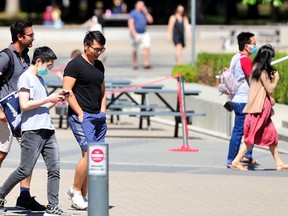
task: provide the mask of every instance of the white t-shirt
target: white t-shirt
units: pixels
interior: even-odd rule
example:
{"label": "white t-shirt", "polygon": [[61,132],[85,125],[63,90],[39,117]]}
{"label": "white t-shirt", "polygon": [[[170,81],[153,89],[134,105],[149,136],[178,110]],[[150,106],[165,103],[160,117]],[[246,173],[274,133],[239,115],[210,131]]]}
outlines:
{"label": "white t-shirt", "polygon": [[[34,130],[45,129],[54,130],[55,128],[52,122],[51,117],[49,111],[48,104],[45,104],[37,108],[26,111],[22,111],[21,115],[22,121],[21,130],[23,131]],[[48,92],[45,86],[45,85],[44,81],[42,77],[38,77],[31,73],[28,68],[28,70],[23,73],[20,77],[17,84],[18,91],[22,88],[28,89],[30,92],[30,100],[38,100],[46,98],[48,96]]]}

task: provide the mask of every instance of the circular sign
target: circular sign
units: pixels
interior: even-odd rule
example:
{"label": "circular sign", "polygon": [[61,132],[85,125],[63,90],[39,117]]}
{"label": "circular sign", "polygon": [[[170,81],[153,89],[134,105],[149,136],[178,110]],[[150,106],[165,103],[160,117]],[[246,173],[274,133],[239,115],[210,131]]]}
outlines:
{"label": "circular sign", "polygon": [[103,161],[104,157],[104,152],[100,149],[94,149],[91,153],[91,158],[93,162],[98,163]]}

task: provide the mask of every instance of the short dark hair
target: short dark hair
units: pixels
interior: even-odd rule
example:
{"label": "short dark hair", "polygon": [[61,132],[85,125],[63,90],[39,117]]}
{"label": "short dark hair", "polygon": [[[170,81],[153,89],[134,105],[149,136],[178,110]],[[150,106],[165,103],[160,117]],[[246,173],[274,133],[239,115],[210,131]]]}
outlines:
{"label": "short dark hair", "polygon": [[83,43],[88,45],[92,45],[93,41],[96,40],[100,45],[104,46],[106,42],[106,40],[103,34],[99,31],[88,31],[84,39]]}
{"label": "short dark hair", "polygon": [[34,52],[31,64],[35,64],[37,59],[39,59],[44,63],[48,62],[49,60],[53,60],[57,59],[57,57],[53,51],[49,47],[45,46],[41,47],[39,47],[34,50]]}
{"label": "short dark hair", "polygon": [[255,36],[253,35],[255,34],[248,32],[241,32],[241,33],[237,35],[237,36],[239,51],[243,51],[245,47],[245,44],[250,44],[251,42],[250,38]]}
{"label": "short dark hair", "polygon": [[13,44],[14,43],[18,41],[18,39],[17,35],[19,34],[23,36],[25,35],[25,29],[29,27],[32,27],[33,24],[31,20],[25,19],[27,20],[19,20],[14,23],[10,26],[10,30],[12,39]]}

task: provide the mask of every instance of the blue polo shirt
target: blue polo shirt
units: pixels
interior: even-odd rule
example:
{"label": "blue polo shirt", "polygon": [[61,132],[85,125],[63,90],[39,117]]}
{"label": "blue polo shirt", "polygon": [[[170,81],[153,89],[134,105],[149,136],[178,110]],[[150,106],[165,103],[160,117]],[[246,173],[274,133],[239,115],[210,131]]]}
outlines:
{"label": "blue polo shirt", "polygon": [[134,9],[130,12],[130,16],[129,19],[133,19],[134,21],[134,23],[135,29],[137,33],[144,33],[146,28],[147,22],[147,20],[145,14],[135,9]]}

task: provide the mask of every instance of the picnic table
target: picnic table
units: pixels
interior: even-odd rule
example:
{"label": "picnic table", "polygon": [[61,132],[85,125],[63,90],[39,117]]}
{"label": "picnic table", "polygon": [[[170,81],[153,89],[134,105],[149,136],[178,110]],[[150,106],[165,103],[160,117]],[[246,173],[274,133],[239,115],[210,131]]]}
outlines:
{"label": "picnic table", "polygon": [[[149,85],[137,88],[133,88],[130,80],[122,80],[106,79],[105,82],[107,97],[107,109],[106,113],[111,116],[111,122],[113,122],[113,116],[117,116],[117,120],[119,121],[119,116],[123,115],[139,117],[139,129],[143,129],[143,119],[147,119],[147,128],[150,129],[151,127],[150,117],[155,116],[170,116],[175,118],[174,137],[178,137],[178,133],[179,125],[181,122],[182,113],[180,111],[179,91],[176,89],[169,89],[163,88],[163,85]],[[50,90],[50,94],[54,92],[59,88],[62,88],[62,81],[56,77],[45,77],[44,80],[47,86]],[[62,128],[62,122],[64,118],[64,115],[67,115],[67,104],[60,104],[55,107],[57,113],[60,117],[59,128]],[[205,116],[205,113],[197,112],[193,110],[188,110],[185,114],[187,118],[187,122],[192,122],[192,118],[198,116]],[[202,93],[198,90],[187,90],[185,89],[183,93],[184,97],[192,96],[196,96]],[[157,104],[150,104],[149,97],[155,95],[158,100]],[[174,104],[171,103],[173,100]]]}
{"label": "picnic table", "polygon": [[[174,137],[178,137],[178,131],[181,120],[182,113],[180,111],[180,103],[178,95],[178,89],[169,89],[161,88],[153,86],[147,86],[143,88],[132,89],[128,89],[124,92],[116,93],[107,101],[107,109],[106,113],[112,115],[118,115],[139,116],[139,129],[143,129],[143,118],[147,118],[147,124],[148,130],[150,127],[150,117],[155,116],[170,116],[175,117]],[[192,117],[199,116],[204,116],[206,113],[195,112],[194,110],[190,110],[185,112],[188,122],[191,122]],[[196,96],[200,94],[200,90],[184,90],[184,96]],[[149,95],[154,94],[160,101],[161,105],[155,104],[150,104],[149,99]],[[176,106],[172,105],[170,101],[171,97],[163,97],[168,94],[172,94],[172,97],[176,97]],[[135,97],[140,95],[140,103]],[[129,100],[127,103],[127,100],[121,101],[124,97]]]}

